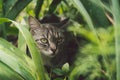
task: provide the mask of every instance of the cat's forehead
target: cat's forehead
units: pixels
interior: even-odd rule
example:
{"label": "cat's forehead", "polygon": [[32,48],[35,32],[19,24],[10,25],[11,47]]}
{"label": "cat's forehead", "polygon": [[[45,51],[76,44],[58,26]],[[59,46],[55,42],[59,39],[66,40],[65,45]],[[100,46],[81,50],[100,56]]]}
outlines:
{"label": "cat's forehead", "polygon": [[34,31],[34,35],[33,33],[34,37],[37,37],[38,38],[42,36],[43,37],[44,36],[48,38],[57,37],[55,38],[60,37],[64,37],[64,31],[63,30],[56,27],[52,25],[48,24],[43,24],[42,27],[39,27],[33,30]]}
{"label": "cat's forehead", "polygon": [[62,29],[58,27],[51,24],[43,24],[43,29],[47,29],[46,30],[48,29],[52,31],[56,31],[59,32],[64,31]]}
{"label": "cat's forehead", "polygon": [[57,32],[55,33],[60,33],[65,32],[61,29],[56,27],[58,26],[54,26],[50,24],[42,24],[42,27],[37,27],[39,28],[34,29],[34,32],[39,33],[54,33]]}

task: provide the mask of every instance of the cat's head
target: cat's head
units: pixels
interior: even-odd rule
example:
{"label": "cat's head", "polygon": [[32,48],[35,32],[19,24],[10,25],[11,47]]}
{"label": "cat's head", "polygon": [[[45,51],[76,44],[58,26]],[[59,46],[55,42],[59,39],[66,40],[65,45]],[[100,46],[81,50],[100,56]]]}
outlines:
{"label": "cat's head", "polygon": [[[59,27],[61,27],[64,25],[60,25],[60,22],[57,26],[57,24],[52,24],[48,23],[42,24],[36,19],[35,18],[30,16],[28,20],[30,28],[30,32],[32,33],[33,37],[36,42],[38,47],[40,50],[41,54],[42,54],[49,57],[53,57],[59,53],[60,53],[60,52],[64,46],[65,41],[65,37],[63,29]],[[62,24],[65,23],[66,20],[65,20],[61,22]]]}

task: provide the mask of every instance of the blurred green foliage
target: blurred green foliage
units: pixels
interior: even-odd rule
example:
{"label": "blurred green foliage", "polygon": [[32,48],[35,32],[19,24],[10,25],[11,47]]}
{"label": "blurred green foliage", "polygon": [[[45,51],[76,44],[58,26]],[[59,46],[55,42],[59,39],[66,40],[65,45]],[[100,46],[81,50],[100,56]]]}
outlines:
{"label": "blurred green foliage", "polygon": [[[106,1],[108,0],[55,0],[0,0],[0,37],[1,37],[15,44],[18,38],[18,48],[16,48],[15,46],[15,50],[11,51],[11,49],[9,48],[14,48],[12,45],[2,39],[0,39],[0,50],[2,55],[0,55],[0,79],[6,80],[14,79],[8,76],[13,76],[15,73],[15,77],[14,80],[22,80],[23,78],[26,80],[42,80],[34,75],[36,75],[36,74],[34,70],[36,68],[32,66],[41,66],[36,63],[40,63],[39,62],[31,59],[24,54],[21,53],[25,52],[26,44],[30,45],[29,46],[33,45],[26,42],[27,36],[28,35],[21,34],[13,23],[12,24],[5,19],[2,18],[7,18],[20,23],[21,25],[22,23],[21,28],[25,26],[28,26],[27,19],[29,15],[35,16],[37,18],[41,18],[49,14],[53,14],[53,13],[59,16],[63,16],[71,18],[70,19],[71,24],[68,26],[67,31],[69,31],[73,33],[77,42],[79,46],[79,50],[76,54],[74,62],[72,65],[67,64],[69,63],[64,64],[62,68],[60,69],[53,69],[52,72],[58,76],[53,80],[115,80],[119,80],[116,76],[117,73],[120,73],[120,71],[116,71],[116,66],[118,70],[119,70],[117,66],[118,62],[116,62],[116,57],[119,58],[115,52],[117,47],[115,47],[115,43],[119,43],[114,41],[116,41],[116,36],[114,36],[116,32],[115,28],[114,23],[117,23],[114,20],[114,16],[112,15],[116,14],[112,12],[112,0]],[[33,71],[23,72],[19,73],[18,71],[14,70],[14,67],[4,61],[5,56],[4,55],[8,55],[11,61],[15,58],[17,60],[15,64],[19,65],[15,68],[23,67],[21,68],[27,70],[30,68],[31,70],[31,64],[33,69]],[[29,60],[29,62],[23,62],[21,59],[24,55],[27,60]],[[45,76],[46,80],[50,80],[50,76],[48,76],[43,70],[42,72],[46,74]],[[1,72],[2,67],[6,71],[8,71],[8,73],[1,73]],[[29,78],[28,79],[28,75],[33,75]],[[27,65],[25,63],[29,64],[25,69],[25,66]],[[17,53],[22,54],[23,55],[18,55]],[[11,36],[14,39],[10,39]],[[4,51],[5,47],[7,51]],[[23,64],[25,64],[26,65],[20,66]],[[40,70],[44,69],[41,67]],[[19,64],[19,59],[21,60]],[[37,65],[32,65],[34,63]],[[26,75],[21,75],[24,73]],[[11,41],[14,40],[15,38],[15,41]],[[34,53],[34,49],[33,52],[31,53]],[[50,75],[52,75],[51,72]],[[6,43],[4,44],[1,43]],[[4,45],[9,45],[7,46]]]}

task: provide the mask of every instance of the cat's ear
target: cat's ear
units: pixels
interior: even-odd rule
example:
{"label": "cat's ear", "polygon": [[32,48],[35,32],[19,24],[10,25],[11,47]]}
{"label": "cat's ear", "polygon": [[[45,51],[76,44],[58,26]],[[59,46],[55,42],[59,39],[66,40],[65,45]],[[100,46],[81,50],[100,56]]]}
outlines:
{"label": "cat's ear", "polygon": [[58,23],[53,23],[53,25],[57,27],[62,28],[66,27],[69,23],[69,18],[67,18],[63,20]]}
{"label": "cat's ear", "polygon": [[31,16],[29,16],[28,21],[30,28],[30,29],[34,29],[40,27],[41,25],[39,21],[35,18]]}
{"label": "cat's ear", "polygon": [[61,27],[60,25],[60,28],[62,28],[66,27],[69,23],[69,18],[67,18],[63,20],[60,22]]}

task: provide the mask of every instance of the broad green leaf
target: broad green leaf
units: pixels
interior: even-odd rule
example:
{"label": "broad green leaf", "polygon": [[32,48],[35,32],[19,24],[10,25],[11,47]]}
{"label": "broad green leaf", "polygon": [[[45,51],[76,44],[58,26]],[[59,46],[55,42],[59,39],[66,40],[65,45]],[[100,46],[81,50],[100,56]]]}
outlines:
{"label": "broad green leaf", "polygon": [[75,23],[74,26],[69,27],[68,29],[69,31],[73,31],[75,35],[80,35],[87,39],[88,40],[95,44],[98,44],[95,36],[94,37],[94,33],[90,31],[89,30],[84,28],[80,25],[77,23]]}
{"label": "broad green leaf", "polygon": [[119,16],[120,12],[119,8],[120,8],[119,0],[110,0],[112,1],[112,5],[113,17],[114,21],[115,35],[115,40],[116,54],[116,67],[117,65],[116,73],[117,71],[116,75],[116,79],[119,80],[120,80],[120,48],[119,50],[120,46],[120,14]]}
{"label": "broad green leaf", "polygon": [[0,41],[0,61],[9,66],[10,68],[23,77],[25,78],[23,79],[29,80],[33,80],[36,78],[34,76],[35,72],[33,72],[31,67],[29,67],[29,64],[27,60],[29,60],[31,63],[31,60],[21,51],[8,42],[1,38]]}
{"label": "broad green leaf", "polygon": [[0,79],[3,80],[24,80],[24,78],[18,74],[18,73],[13,70],[8,66],[0,61]]}
{"label": "broad green leaf", "polygon": [[[112,13],[112,11],[109,6],[110,6],[109,3],[109,1],[108,1],[105,3],[104,4],[105,0],[103,2],[100,0],[95,0],[97,1],[93,0],[90,0],[91,2],[97,5],[102,8],[104,8],[111,13]],[[99,3],[99,4],[98,5],[98,3]]]}
{"label": "broad green leaf", "polygon": [[[17,23],[17,22],[4,18],[2,18],[6,20],[3,22],[7,21],[10,21],[18,28],[20,32],[23,36],[27,44],[29,49],[34,63],[36,68],[38,79],[39,80],[45,80],[45,77],[43,64],[42,59],[39,53],[39,51],[35,43],[34,39],[33,39],[31,34],[30,33],[25,27],[25,26],[23,27],[22,28],[23,25]],[[27,27],[28,26],[26,26],[26,27]],[[19,53],[19,55],[20,55],[20,54]]]}
{"label": "broad green leaf", "polygon": [[44,0],[37,0],[37,3],[35,7],[35,15],[37,19],[39,18],[39,14],[41,10]]}
{"label": "broad green leaf", "polygon": [[[91,18],[91,19],[95,27],[101,27],[101,26],[105,28],[108,27],[110,25],[109,22],[105,14],[105,12],[104,12],[104,8],[101,7],[99,6],[98,5],[102,4],[100,3],[100,0],[81,0],[82,4],[83,4],[86,10]],[[96,2],[98,5],[95,4],[95,3],[91,2],[92,1]],[[98,3],[99,3],[99,4]]]}
{"label": "broad green leaf", "polygon": [[4,23],[5,22],[9,22],[11,21],[6,18],[0,18],[0,24]]}
{"label": "broad green leaf", "polygon": [[69,65],[70,64],[66,63],[62,66],[62,71],[66,73],[70,72],[69,71]]}
{"label": "broad green leaf", "polygon": [[26,53],[26,48],[27,50],[26,46],[27,48],[25,40],[21,33],[22,32],[19,32],[18,41],[18,48],[25,53]]}
{"label": "broad green leaf", "polygon": [[[5,17],[9,18],[10,19],[14,20],[21,11],[33,0],[17,0],[16,2],[12,7],[5,15]],[[12,0],[7,0],[10,1]]]}
{"label": "broad green leaf", "polygon": [[[18,34],[18,29],[14,26],[10,26],[12,27],[8,27],[6,31],[8,33],[6,33],[9,37],[9,35],[13,35],[17,36]],[[3,27],[4,27],[4,26],[3,25]]]}
{"label": "broad green leaf", "polygon": [[[39,53],[39,51],[37,47],[33,38],[32,37],[32,36],[28,30],[24,27],[21,26],[24,26],[18,23],[16,23],[16,22],[11,20],[11,21],[19,30],[23,36],[27,44],[32,57],[34,63],[36,68],[38,80],[45,80],[45,76],[43,64],[42,59]],[[26,27],[27,27],[27,26],[26,25]]]}
{"label": "broad green leaf", "polygon": [[55,78],[57,79],[53,79],[56,80],[64,80],[61,78]]}
{"label": "broad green leaf", "polygon": [[49,14],[53,13],[59,4],[60,4],[61,0],[53,0],[49,8]]}
{"label": "broad green leaf", "polygon": [[[3,6],[4,15],[5,17],[5,13],[6,15],[11,9],[16,2],[18,0],[3,0]],[[4,4],[5,4],[5,5],[4,6]]]}
{"label": "broad green leaf", "polygon": [[[6,32],[6,28],[4,24],[2,23],[7,22],[8,22],[10,21],[6,18],[0,18],[0,32],[2,35],[2,37],[6,38],[6,34],[7,36]],[[0,34],[0,36],[1,36],[1,35]]]}
{"label": "broad green leaf", "polygon": [[54,70],[53,68],[53,72],[58,75],[60,76],[64,75],[64,74],[62,70],[58,68],[55,68]]}
{"label": "broad green leaf", "polygon": [[[2,5],[3,7],[2,2],[4,1],[0,0],[0,11],[2,11]],[[0,13],[0,18],[2,15],[2,13]]]}
{"label": "broad green leaf", "polygon": [[97,43],[99,43],[99,39],[97,33],[96,33],[94,25],[90,16],[85,8],[80,0],[72,0],[73,4],[76,8],[83,16],[89,27],[92,32],[93,32],[96,39]]}

